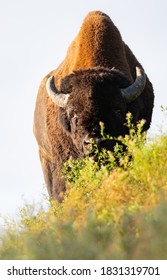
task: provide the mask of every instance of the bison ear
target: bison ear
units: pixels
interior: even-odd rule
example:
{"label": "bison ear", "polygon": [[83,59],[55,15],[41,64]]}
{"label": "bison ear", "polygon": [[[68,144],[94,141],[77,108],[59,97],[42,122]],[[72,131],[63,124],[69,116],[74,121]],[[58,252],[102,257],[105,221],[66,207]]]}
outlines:
{"label": "bison ear", "polygon": [[136,67],[136,79],[133,84],[126,88],[121,90],[122,95],[126,102],[129,103],[133,101],[138,97],[139,97],[142,92],[143,92],[146,82],[146,76],[144,70],[140,69],[141,68]]}
{"label": "bison ear", "polygon": [[66,107],[69,96],[69,94],[66,94],[59,91],[56,87],[54,81],[54,76],[50,76],[52,77],[49,77],[46,83],[46,89],[49,96],[56,105],[62,108],[65,108]]}

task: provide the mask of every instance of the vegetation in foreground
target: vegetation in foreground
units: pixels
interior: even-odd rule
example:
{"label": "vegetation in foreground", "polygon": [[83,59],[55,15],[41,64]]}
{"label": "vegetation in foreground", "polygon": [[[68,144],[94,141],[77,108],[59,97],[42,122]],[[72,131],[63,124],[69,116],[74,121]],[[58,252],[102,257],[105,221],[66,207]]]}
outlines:
{"label": "vegetation in foreground", "polygon": [[167,212],[167,135],[158,136],[148,143],[144,141],[144,135],[141,135],[142,123],[138,126],[137,132],[130,123],[130,118],[128,118],[128,125],[131,126],[131,134],[121,141],[128,146],[128,151],[123,155],[120,147],[116,146],[114,154],[110,152],[104,151],[97,155],[97,163],[90,158],[75,162],[71,160],[66,163],[63,176],[65,176],[68,184],[68,189],[63,203],[51,202],[51,207],[46,212],[41,205],[41,209],[37,211],[35,205],[27,205],[20,211],[19,218],[20,222],[7,221],[5,227],[1,232],[0,237],[0,259],[167,259],[167,251],[163,248],[167,248],[167,224],[166,222]]}

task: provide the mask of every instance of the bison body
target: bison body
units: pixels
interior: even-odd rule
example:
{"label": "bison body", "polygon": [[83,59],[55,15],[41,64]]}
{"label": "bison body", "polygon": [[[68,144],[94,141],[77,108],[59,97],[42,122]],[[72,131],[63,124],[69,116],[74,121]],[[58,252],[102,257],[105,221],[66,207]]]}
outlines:
{"label": "bison body", "polygon": [[101,141],[100,130],[100,122],[104,122],[105,132],[112,136],[123,136],[128,133],[127,127],[125,125],[126,112],[132,112],[134,125],[143,118],[145,121],[144,130],[148,130],[151,121],[154,97],[152,85],[144,72],[143,68],[127,45],[123,42],[120,33],[108,16],[101,12],[90,12],[85,19],[77,36],[69,47],[65,58],[58,68],[47,75],[43,80],[40,86],[37,98],[34,119],[34,133],[38,142],[40,158],[44,176],[49,195],[55,199],[61,201],[66,187],[64,181],[61,176],[61,171],[64,163],[71,157],[75,159],[82,158],[88,151],[88,147],[92,138],[99,147],[110,149],[111,143]]}

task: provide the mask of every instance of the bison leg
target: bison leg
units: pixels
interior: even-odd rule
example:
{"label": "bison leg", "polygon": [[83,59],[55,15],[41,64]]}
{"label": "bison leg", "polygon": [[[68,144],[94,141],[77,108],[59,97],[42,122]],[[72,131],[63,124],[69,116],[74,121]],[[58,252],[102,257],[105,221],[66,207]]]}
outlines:
{"label": "bison leg", "polygon": [[47,187],[48,193],[50,197],[60,202],[62,202],[63,198],[63,195],[65,191],[65,183],[63,179],[61,177],[60,172],[58,172],[55,164],[50,162],[49,160],[45,159],[45,158],[40,152],[40,158],[43,172],[45,183]]}
{"label": "bison leg", "polygon": [[49,161],[44,158],[41,154],[40,152],[40,159],[42,167],[44,177],[45,183],[46,184],[49,195],[50,197],[52,192],[52,190],[51,192],[52,186],[52,176],[50,168],[50,164]]}

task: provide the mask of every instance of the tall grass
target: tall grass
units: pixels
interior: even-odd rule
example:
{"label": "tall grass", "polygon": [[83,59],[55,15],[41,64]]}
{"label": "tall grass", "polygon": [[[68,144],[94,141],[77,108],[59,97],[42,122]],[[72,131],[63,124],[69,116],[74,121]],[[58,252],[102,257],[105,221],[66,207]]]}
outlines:
{"label": "tall grass", "polygon": [[104,151],[97,153],[97,160],[95,163],[91,158],[87,158],[77,161],[69,160],[65,165],[63,175],[66,179],[67,183],[67,191],[64,200],[61,204],[51,201],[51,205],[48,211],[43,209],[42,204],[40,210],[36,211],[35,205],[26,205],[20,211],[19,217],[20,221],[16,222],[11,220],[6,222],[5,229],[1,232],[0,249],[0,259],[167,259],[167,225],[166,221],[167,213],[167,136],[163,134],[156,137],[148,143],[145,143],[145,135],[141,133],[143,124],[140,123],[137,130],[131,125],[130,116],[127,122],[130,129],[130,135],[120,140],[129,148],[124,153],[118,145],[115,149],[114,154],[110,152]]}

